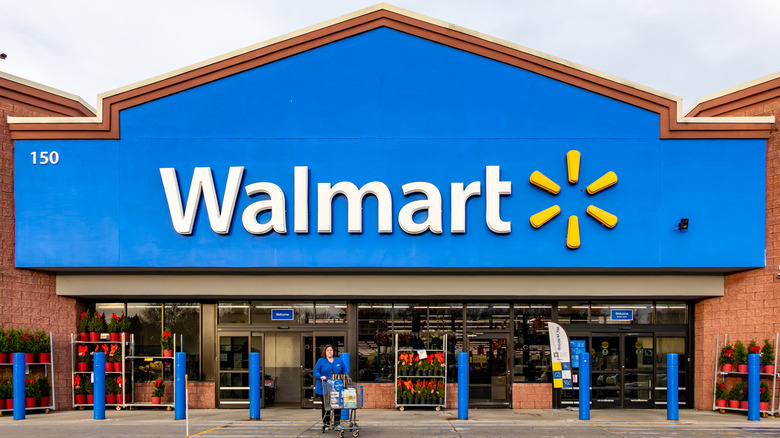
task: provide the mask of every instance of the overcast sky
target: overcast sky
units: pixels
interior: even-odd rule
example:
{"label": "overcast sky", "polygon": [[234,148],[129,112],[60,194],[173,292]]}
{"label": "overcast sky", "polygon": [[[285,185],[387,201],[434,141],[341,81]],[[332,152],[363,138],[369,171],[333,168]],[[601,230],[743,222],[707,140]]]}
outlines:
{"label": "overcast sky", "polygon": [[[780,71],[780,0],[688,0],[538,0],[396,0],[390,4],[516,43],[684,98],[685,109],[702,96]],[[374,1],[342,0],[285,0],[201,1],[145,0],[123,1],[1,0],[0,50],[9,56],[0,62],[0,70],[78,95],[94,107],[98,94],[167,72],[378,3]]]}

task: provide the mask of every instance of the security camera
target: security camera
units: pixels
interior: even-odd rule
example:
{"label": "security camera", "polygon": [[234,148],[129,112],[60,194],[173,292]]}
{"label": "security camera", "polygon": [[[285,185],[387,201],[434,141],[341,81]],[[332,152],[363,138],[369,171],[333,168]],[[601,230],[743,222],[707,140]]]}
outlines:
{"label": "security camera", "polygon": [[3,60],[7,58],[7,55],[4,53],[0,53],[0,60]]}

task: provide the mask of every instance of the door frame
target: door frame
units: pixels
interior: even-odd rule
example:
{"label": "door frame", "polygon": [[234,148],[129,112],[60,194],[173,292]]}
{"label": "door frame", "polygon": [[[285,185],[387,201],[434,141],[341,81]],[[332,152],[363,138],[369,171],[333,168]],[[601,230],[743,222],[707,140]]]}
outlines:
{"label": "door frame", "polygon": [[[306,372],[312,372],[312,380],[315,384],[313,376],[313,368],[319,358],[317,354],[317,337],[338,337],[340,336],[344,338],[344,347],[338,354],[348,352],[348,332],[347,328],[337,327],[331,328],[320,328],[301,332],[301,361],[300,365],[301,375],[301,408],[305,409],[318,407],[322,402],[314,397],[314,385],[310,386],[305,386]],[[312,336],[312,369],[304,368],[306,351],[304,338],[307,336]],[[307,390],[311,390],[312,395],[311,399],[305,396]]]}
{"label": "door frame", "polygon": [[[470,352],[471,345],[470,344],[472,340],[488,340],[505,339],[506,357],[506,370],[505,379],[506,401],[495,401],[491,399],[485,400],[475,400],[469,399],[469,405],[477,407],[512,408],[512,402],[513,376],[512,372],[513,368],[511,360],[514,360],[513,350],[514,346],[513,341],[513,337],[510,331],[482,331],[479,333],[467,338],[469,343],[465,346],[466,350]],[[471,369],[469,372],[469,386],[472,386],[471,379]],[[470,389],[469,394],[473,393]]]}
{"label": "door frame", "polygon": [[247,342],[248,350],[247,354],[252,352],[253,348],[253,338],[260,337],[260,345],[259,352],[261,356],[260,370],[261,378],[261,408],[264,407],[265,388],[264,387],[264,377],[265,369],[263,361],[264,347],[264,336],[262,332],[247,330],[236,330],[234,331],[222,331],[218,332],[216,338],[217,350],[217,354],[215,358],[216,363],[215,367],[217,375],[215,384],[216,408],[246,408],[249,404],[249,399],[238,399],[234,401],[222,400],[221,393],[222,389],[229,390],[236,390],[247,391],[248,397],[249,386],[244,387],[242,386],[237,387],[229,386],[223,388],[221,383],[223,374],[249,374],[249,369],[231,370],[221,370],[220,357],[221,353],[220,346],[220,340],[224,337],[247,337]]}

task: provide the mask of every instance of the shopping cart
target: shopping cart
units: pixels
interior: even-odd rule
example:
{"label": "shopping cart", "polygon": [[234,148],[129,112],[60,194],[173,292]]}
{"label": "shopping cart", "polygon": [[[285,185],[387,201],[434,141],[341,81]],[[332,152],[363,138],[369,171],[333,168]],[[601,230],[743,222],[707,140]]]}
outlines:
{"label": "shopping cart", "polygon": [[[346,434],[350,434],[354,437],[358,437],[360,433],[360,428],[357,424],[356,415],[356,410],[362,407],[362,387],[354,383],[347,374],[334,375],[329,379],[324,382],[323,391],[323,401],[327,418],[329,415],[329,424],[333,426],[335,417],[334,411],[340,409],[345,409],[349,411],[348,418],[341,418],[340,423],[340,437],[343,438]],[[329,430],[337,430],[332,426],[330,427],[323,425],[322,430],[323,433]]]}

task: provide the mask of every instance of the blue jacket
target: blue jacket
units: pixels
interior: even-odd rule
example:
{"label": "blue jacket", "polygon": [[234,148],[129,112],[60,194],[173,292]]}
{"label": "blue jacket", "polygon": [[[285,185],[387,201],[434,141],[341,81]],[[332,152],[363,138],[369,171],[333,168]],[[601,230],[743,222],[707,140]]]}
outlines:
{"label": "blue jacket", "polygon": [[322,376],[326,376],[326,378],[330,378],[332,374],[344,374],[346,370],[346,367],[343,362],[339,357],[334,356],[332,364],[328,359],[323,357],[316,362],[314,369],[314,374],[316,382],[315,385],[315,394],[319,395],[323,395],[323,386],[321,378]]}

